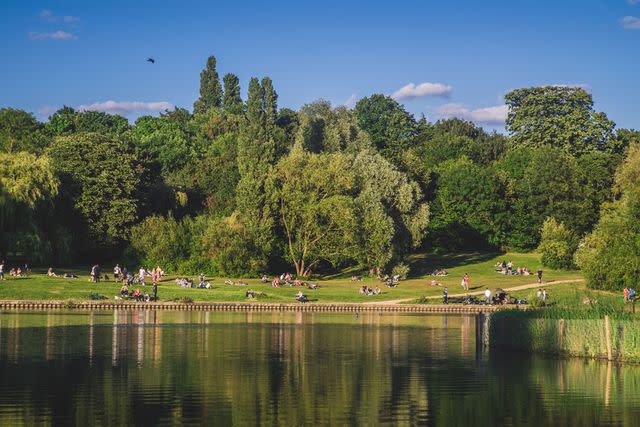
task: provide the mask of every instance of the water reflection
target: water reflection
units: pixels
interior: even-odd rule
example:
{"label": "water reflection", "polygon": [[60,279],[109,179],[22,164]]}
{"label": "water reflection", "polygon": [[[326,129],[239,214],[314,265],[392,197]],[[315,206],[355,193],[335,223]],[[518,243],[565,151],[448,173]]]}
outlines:
{"label": "water reflection", "polygon": [[360,314],[356,316],[315,313],[231,313],[149,311],[0,313],[0,425],[45,423],[66,424],[173,424],[178,423],[315,425],[338,424],[533,425],[633,425],[640,414],[640,368],[580,360],[557,360],[520,354],[477,354],[475,343],[475,323],[473,317]]}

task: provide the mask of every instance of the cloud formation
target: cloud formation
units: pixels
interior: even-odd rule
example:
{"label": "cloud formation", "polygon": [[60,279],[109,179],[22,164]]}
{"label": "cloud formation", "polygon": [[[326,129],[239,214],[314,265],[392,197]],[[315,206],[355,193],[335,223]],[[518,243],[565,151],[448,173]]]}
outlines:
{"label": "cloud formation", "polygon": [[419,97],[432,96],[448,97],[453,90],[452,86],[438,83],[425,82],[417,85],[410,83],[404,86],[392,94],[391,97],[397,100],[407,99],[411,99]]}
{"label": "cloud formation", "polygon": [[111,100],[104,102],[98,102],[91,104],[78,106],[77,110],[84,111],[99,111],[112,114],[117,114],[126,115],[132,113],[162,112],[166,110],[171,110],[175,107],[170,103],[165,101],[153,102],[129,101],[125,101],[119,102]]}
{"label": "cloud formation", "polygon": [[65,23],[71,23],[78,22],[80,18],[71,15],[59,16],[54,15],[51,10],[42,10],[40,13],[40,18],[47,22],[56,23],[61,21]]}
{"label": "cloud formation", "polygon": [[640,30],[640,18],[633,16],[626,16],[621,19],[621,25],[624,29],[631,30]]}
{"label": "cloud formation", "polygon": [[508,112],[508,108],[506,105],[502,105],[471,110],[464,105],[451,103],[439,107],[437,111],[443,118],[458,118],[474,122],[474,123],[492,125],[503,125],[507,117]]}
{"label": "cloud formation", "polygon": [[71,33],[59,30],[54,32],[28,32],[30,40],[72,40],[78,38]]}

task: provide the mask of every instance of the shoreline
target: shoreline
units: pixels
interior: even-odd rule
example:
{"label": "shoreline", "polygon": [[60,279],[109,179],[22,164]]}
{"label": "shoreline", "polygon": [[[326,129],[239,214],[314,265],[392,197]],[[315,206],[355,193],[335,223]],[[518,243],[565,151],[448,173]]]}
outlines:
{"label": "shoreline", "polygon": [[0,310],[120,310],[168,310],[191,311],[293,311],[316,312],[379,312],[441,314],[469,314],[490,313],[507,309],[515,309],[526,310],[528,307],[515,305],[503,306],[484,305],[440,304],[379,304],[355,303],[271,303],[249,302],[194,302],[190,303],[178,302],[110,302],[88,301],[75,302],[71,301],[0,300]]}

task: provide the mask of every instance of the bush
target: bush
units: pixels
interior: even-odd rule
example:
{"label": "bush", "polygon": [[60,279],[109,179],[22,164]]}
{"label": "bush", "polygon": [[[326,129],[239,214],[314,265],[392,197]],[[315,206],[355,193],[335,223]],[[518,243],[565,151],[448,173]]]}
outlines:
{"label": "bush", "polygon": [[547,218],[543,224],[541,233],[542,237],[538,250],[542,255],[541,259],[544,266],[556,269],[562,268],[567,269],[573,267],[573,259],[574,253],[577,248],[577,239],[574,233],[570,230],[562,223],[557,222],[554,218]]}
{"label": "bush", "polygon": [[392,276],[398,276],[402,280],[406,279],[410,271],[410,269],[408,265],[404,263],[400,263],[393,267],[392,272]]}
{"label": "bush", "polygon": [[640,145],[630,146],[628,157],[616,172],[616,187],[619,199],[603,207],[600,220],[591,234],[586,236],[575,255],[575,261],[582,269],[588,280],[588,285],[592,288],[618,291],[625,287],[637,287],[640,280],[640,223]]}

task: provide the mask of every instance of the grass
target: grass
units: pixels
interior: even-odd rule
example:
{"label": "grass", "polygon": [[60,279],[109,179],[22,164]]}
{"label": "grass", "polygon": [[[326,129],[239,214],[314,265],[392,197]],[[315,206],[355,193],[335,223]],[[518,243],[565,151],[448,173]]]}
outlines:
{"label": "grass", "polygon": [[[487,288],[505,288],[536,282],[536,276],[506,276],[496,273],[494,266],[497,261],[510,260],[517,266],[525,266],[535,272],[540,264],[538,253],[489,254],[485,253],[456,253],[452,254],[420,254],[407,258],[412,274],[396,288],[388,288],[378,281],[366,278],[358,282],[351,282],[349,274],[335,275],[316,282],[322,287],[317,290],[302,289],[313,302],[324,303],[348,302],[355,303],[382,301],[414,300],[424,296],[441,295],[443,288],[429,286],[431,279],[430,273],[436,269],[446,268],[450,274],[446,277],[438,277],[437,280],[447,286],[450,294],[461,292],[460,281],[466,272],[470,277],[470,291],[478,291]],[[46,270],[35,270],[31,277],[17,278],[8,278],[0,283],[0,300],[70,300],[75,301],[88,300],[93,292],[111,299],[119,293],[120,286],[113,283],[90,283],[87,269],[67,270],[78,275],[79,279],[49,278],[44,274]],[[212,289],[187,289],[176,286],[172,279],[159,283],[158,292],[161,301],[188,299],[198,302],[225,302],[246,301],[245,292],[249,289],[266,294],[259,298],[259,302],[294,302],[293,295],[301,289],[294,287],[273,288],[268,284],[261,284],[257,278],[233,278],[218,277],[206,279],[213,285]],[[544,269],[544,281],[582,279],[579,271],[552,270]],[[361,296],[357,290],[363,285],[382,288],[382,294],[377,296]],[[224,285],[226,279],[247,281],[248,286]],[[151,293],[151,286],[147,285],[146,290]]]}

